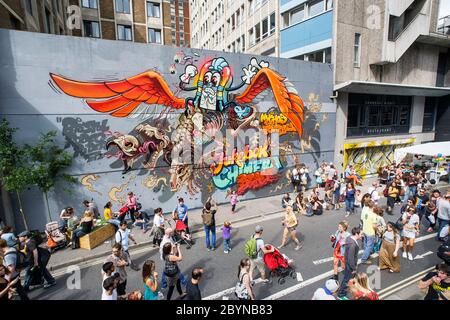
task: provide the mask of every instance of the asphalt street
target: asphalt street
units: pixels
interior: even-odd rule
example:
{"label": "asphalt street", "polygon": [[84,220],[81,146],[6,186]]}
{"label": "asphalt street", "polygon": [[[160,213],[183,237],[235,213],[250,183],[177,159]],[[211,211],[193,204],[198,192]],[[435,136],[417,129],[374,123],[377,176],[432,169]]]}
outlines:
{"label": "asphalt street", "polygon": [[[343,209],[339,211],[324,211],[323,216],[306,217],[302,216],[299,220],[298,236],[303,245],[302,250],[294,251],[295,244],[291,242],[280,251],[295,260],[296,271],[299,275],[298,279],[287,278],[282,286],[276,280],[269,284],[258,283],[254,286],[257,299],[296,299],[309,300],[316,289],[324,285],[325,281],[331,276],[332,261],[328,258],[332,257],[332,249],[329,236],[335,232],[340,221],[345,220]],[[282,229],[281,214],[263,219],[246,221],[234,226],[232,237],[232,251],[228,255],[223,252],[221,233],[218,229],[217,250],[210,252],[206,250],[203,233],[199,233],[196,245],[188,251],[183,245],[182,250],[184,259],[180,264],[180,268],[186,276],[193,267],[201,267],[206,270],[200,286],[203,298],[212,299],[225,299],[234,300],[234,287],[237,281],[237,272],[240,259],[245,257],[243,248],[248,238],[252,235],[255,226],[259,224],[264,227],[263,239],[268,243],[278,246],[281,242]],[[101,298],[101,259],[81,267],[81,280],[79,288],[75,284],[72,266],[57,273],[57,285],[48,289],[38,288],[33,290],[30,294],[31,299],[58,300],[97,300]],[[385,271],[381,271],[380,277],[376,278],[376,267],[360,265],[358,271],[366,271],[380,282],[373,283],[378,291],[396,283],[434,265],[440,261],[435,253],[439,243],[434,236],[426,232],[427,225],[425,221],[413,256],[427,254],[422,258],[411,261],[401,258],[401,272],[397,274],[391,274]],[[131,252],[134,261],[140,265],[147,259],[156,260],[158,272],[162,273],[163,263],[159,257],[159,252],[149,246]],[[143,289],[141,273],[128,269],[128,279],[127,292]],[[356,214],[346,218],[350,224],[350,228],[359,224],[359,208]],[[386,221],[394,221],[399,217],[398,206],[394,216],[385,216]],[[374,258],[375,266],[379,259]],[[173,299],[179,294],[174,293]]]}

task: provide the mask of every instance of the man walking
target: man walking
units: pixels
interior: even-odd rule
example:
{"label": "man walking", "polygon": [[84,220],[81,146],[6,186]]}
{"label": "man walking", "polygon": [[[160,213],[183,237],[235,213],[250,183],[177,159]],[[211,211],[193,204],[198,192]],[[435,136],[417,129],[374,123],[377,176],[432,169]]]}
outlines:
{"label": "man walking", "polygon": [[205,271],[201,268],[197,268],[197,267],[192,270],[192,275],[191,280],[187,282],[186,290],[187,294],[185,300],[202,300],[201,295],[201,293],[198,285],[202,276],[204,272]]}
{"label": "man walking", "polygon": [[373,211],[374,203],[370,200],[368,205],[369,209],[367,209],[361,217],[364,236],[364,251],[363,255],[361,259],[361,263],[366,264],[370,264],[372,263],[369,259],[373,249],[376,239],[376,231],[377,227],[378,217]]}
{"label": "man walking", "polygon": [[126,268],[129,264],[127,255],[123,252],[122,247],[120,243],[115,243],[112,249],[112,254],[107,258],[105,262],[112,262],[114,266],[115,270],[119,275],[119,281],[117,287],[117,295],[125,299],[126,295],[127,275]]}
{"label": "man walking", "polygon": [[24,290],[29,291],[33,277],[37,275],[40,279],[43,275],[44,280],[47,282],[44,286],[45,290],[46,289],[56,284],[56,280],[54,278],[47,269],[46,267],[50,258],[50,252],[43,248],[38,247],[35,240],[31,239],[31,235],[29,231],[25,231],[19,234],[19,239],[21,251],[25,254],[27,263],[27,267],[25,269],[25,273]]}
{"label": "man walking", "polygon": [[127,227],[127,223],[126,221],[122,221],[119,226],[119,228],[115,235],[115,241],[116,243],[120,243],[122,246],[123,252],[127,255],[129,264],[130,264],[130,268],[134,270],[134,271],[138,271],[141,269],[138,267],[132,262],[131,257],[129,251],[129,239],[133,241],[136,245],[138,243],[137,242],[131,234],[131,232]]}
{"label": "man walking", "polygon": [[29,299],[24,289],[21,284],[20,277],[20,272],[24,265],[19,265],[21,264],[20,259],[25,265],[25,261],[21,257],[22,254],[15,249],[8,246],[6,241],[4,239],[0,239],[0,253],[3,257],[3,264],[8,272],[7,279],[10,283],[16,279],[19,278],[18,282],[10,288],[14,289],[19,296],[21,300],[29,300]]}
{"label": "man walking", "polygon": [[356,274],[359,248],[358,242],[361,238],[361,230],[358,226],[352,229],[352,236],[348,237],[345,244],[345,252],[344,256],[345,260],[344,277],[339,290],[338,297],[341,298],[346,297],[348,288],[348,283],[351,278]]}
{"label": "man walking", "polygon": [[253,237],[256,241],[256,257],[249,257],[251,261],[250,274],[250,279],[253,280],[253,272],[256,267],[260,271],[261,279],[266,283],[270,281],[267,278],[265,269],[265,265],[263,261],[264,254],[272,253],[276,250],[272,247],[271,251],[265,248],[264,240],[262,238],[263,231],[263,227],[258,224],[255,228],[255,233]]}

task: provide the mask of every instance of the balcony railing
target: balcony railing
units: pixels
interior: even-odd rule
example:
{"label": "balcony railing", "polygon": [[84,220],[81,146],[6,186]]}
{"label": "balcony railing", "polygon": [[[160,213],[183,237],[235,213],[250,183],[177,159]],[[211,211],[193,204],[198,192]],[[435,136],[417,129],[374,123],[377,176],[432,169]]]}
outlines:
{"label": "balcony railing", "polygon": [[450,15],[439,19],[438,21],[438,25],[437,32],[446,35],[450,35]]}

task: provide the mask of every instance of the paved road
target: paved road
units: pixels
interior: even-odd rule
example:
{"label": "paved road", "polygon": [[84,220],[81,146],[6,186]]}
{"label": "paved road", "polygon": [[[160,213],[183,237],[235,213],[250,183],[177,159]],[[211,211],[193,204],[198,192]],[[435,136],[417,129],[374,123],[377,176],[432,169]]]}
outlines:
{"label": "paved road", "polygon": [[[271,284],[256,283],[255,288],[257,299],[310,299],[317,288],[321,287],[331,274],[332,262],[326,260],[320,264],[316,261],[332,257],[332,249],[329,239],[329,235],[335,232],[338,222],[344,219],[344,211],[325,211],[323,216],[300,217],[299,237],[303,244],[303,248],[299,251],[294,251],[294,245],[291,241],[282,251],[295,260],[296,269],[301,275],[303,282],[296,279],[287,279],[286,284],[280,285],[275,281]],[[186,274],[195,266],[203,267],[206,271],[200,287],[204,298],[212,296],[216,299],[235,299],[234,294],[226,290],[234,287],[237,280],[237,270],[240,259],[244,257],[243,248],[246,241],[251,235],[256,224],[261,224],[265,229],[263,237],[266,243],[277,245],[281,242],[281,215],[268,217],[259,221],[249,220],[235,226],[232,241],[233,251],[229,254],[225,254],[222,249],[222,240],[219,232],[218,237],[219,249],[213,252],[208,252],[205,247],[203,234],[197,239],[197,243],[190,251],[182,247],[184,259],[180,266],[181,270]],[[31,299],[101,299],[101,261],[96,261],[81,268],[81,288],[69,290],[66,282],[72,283],[73,277],[62,269],[57,276],[57,285],[47,290],[37,288],[30,293]],[[379,290],[396,283],[438,263],[439,259],[434,253],[439,245],[434,236],[428,234],[423,227],[420,236],[421,240],[417,243],[414,256],[432,251],[433,253],[411,262],[405,259],[401,259],[401,274],[391,274],[381,271]],[[163,266],[158,253],[150,247],[145,247],[131,253],[136,262],[141,265],[147,259],[155,260],[160,273]],[[127,291],[142,290],[142,282],[140,272],[129,270]],[[359,224],[359,213],[348,218],[351,227]],[[386,221],[394,221],[400,216],[397,212],[395,216],[386,216]],[[367,267],[361,264],[359,271],[367,271]],[[375,266],[367,272],[373,274]],[[178,297],[176,292],[174,298]]]}

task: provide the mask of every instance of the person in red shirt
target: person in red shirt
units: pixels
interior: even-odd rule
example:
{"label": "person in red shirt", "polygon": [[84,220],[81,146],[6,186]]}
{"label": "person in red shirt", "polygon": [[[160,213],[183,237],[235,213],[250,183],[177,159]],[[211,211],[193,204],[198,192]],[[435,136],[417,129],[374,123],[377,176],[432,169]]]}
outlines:
{"label": "person in red shirt", "polygon": [[362,272],[360,272],[355,274],[354,278],[349,281],[348,285],[353,298],[353,300],[379,300],[378,294],[369,287],[369,282],[367,274]]}
{"label": "person in red shirt", "polygon": [[134,224],[135,220],[135,215],[134,215],[137,210],[137,200],[133,193],[134,192],[129,192],[126,201],[126,206],[129,210],[130,216]]}

